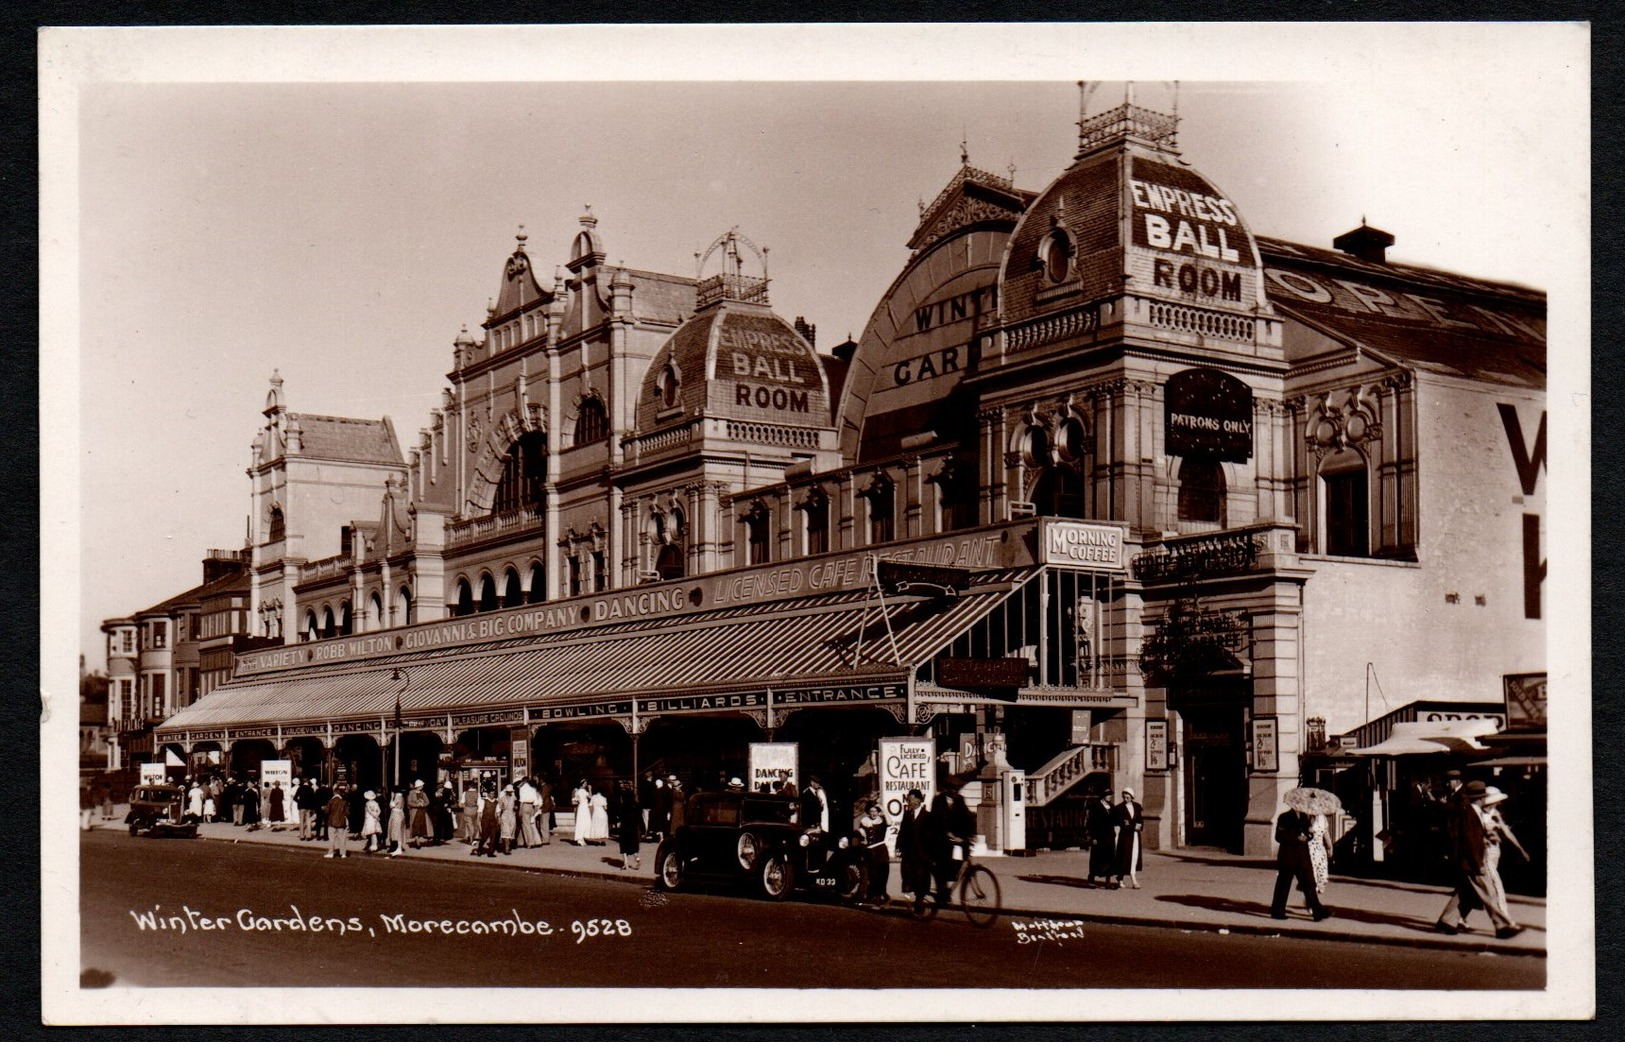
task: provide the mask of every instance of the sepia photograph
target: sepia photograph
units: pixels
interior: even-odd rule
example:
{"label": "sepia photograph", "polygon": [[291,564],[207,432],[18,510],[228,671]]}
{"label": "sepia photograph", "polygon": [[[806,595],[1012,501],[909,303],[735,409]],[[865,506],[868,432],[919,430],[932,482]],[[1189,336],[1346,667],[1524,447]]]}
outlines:
{"label": "sepia photograph", "polygon": [[1590,645],[1590,29],[1582,23],[54,28],[41,30],[41,403],[42,428],[44,1018],[51,1025],[1472,1019],[1583,1019],[1595,1014]]}

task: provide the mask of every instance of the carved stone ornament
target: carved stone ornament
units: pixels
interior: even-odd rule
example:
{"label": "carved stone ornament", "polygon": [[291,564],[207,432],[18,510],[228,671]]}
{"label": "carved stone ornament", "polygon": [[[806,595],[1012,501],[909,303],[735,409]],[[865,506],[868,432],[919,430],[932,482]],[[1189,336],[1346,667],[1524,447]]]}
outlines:
{"label": "carved stone ornament", "polygon": [[1364,445],[1381,438],[1382,428],[1375,405],[1362,395],[1363,389],[1357,387],[1345,392],[1327,392],[1320,396],[1306,426],[1305,439],[1309,448],[1322,453],[1339,451],[1352,446]]}

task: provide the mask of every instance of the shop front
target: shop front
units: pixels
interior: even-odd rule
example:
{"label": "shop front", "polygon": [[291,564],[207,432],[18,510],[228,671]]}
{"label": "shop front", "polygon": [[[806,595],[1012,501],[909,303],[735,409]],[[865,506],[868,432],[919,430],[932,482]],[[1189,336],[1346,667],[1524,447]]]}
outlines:
{"label": "shop front", "polygon": [[[1072,747],[1073,710],[1129,709],[1138,703],[1097,654],[1123,632],[1124,588],[1118,575],[1045,566],[1041,550],[1045,521],[1030,520],[965,534],[656,584],[632,590],[243,655],[236,678],[164,724],[164,738],[190,751],[214,736],[262,738],[266,751],[288,753],[300,774],[379,783],[536,775],[567,791],[582,779],[606,790],[650,771],[678,775],[690,789],[716,786],[745,773],[754,742],[794,742],[802,777],[818,773],[842,810],[863,794],[880,737],[930,735],[943,755],[959,752],[961,736],[998,739],[954,769],[1009,764],[1010,753],[1037,765]],[[1076,618],[1080,591],[1091,601],[1086,628]],[[965,676],[966,664],[987,668]]]}

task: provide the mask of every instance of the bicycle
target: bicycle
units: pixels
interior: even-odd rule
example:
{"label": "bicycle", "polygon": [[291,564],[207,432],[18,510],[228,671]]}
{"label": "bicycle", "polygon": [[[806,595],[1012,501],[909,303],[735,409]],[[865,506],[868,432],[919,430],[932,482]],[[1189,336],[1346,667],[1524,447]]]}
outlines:
{"label": "bicycle", "polygon": [[[987,867],[977,863],[967,856],[959,864],[957,873],[944,893],[950,904],[957,895],[957,902],[969,922],[978,928],[988,928],[995,921],[1001,908],[1002,892],[997,876]],[[928,895],[923,904],[917,903],[911,910],[917,920],[928,921],[935,917],[944,900],[936,891],[927,891]],[[961,847],[955,846],[956,854],[964,852]]]}

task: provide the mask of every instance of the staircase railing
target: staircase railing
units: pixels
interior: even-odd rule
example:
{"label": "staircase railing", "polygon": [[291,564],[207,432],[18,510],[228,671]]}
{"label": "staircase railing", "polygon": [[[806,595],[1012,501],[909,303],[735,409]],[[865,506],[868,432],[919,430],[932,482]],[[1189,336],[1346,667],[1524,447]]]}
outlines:
{"label": "staircase railing", "polygon": [[1027,806],[1044,806],[1067,791],[1090,774],[1099,772],[1112,773],[1116,770],[1117,744],[1102,743],[1081,745],[1063,751],[1038,770],[1028,774],[1028,793]]}

